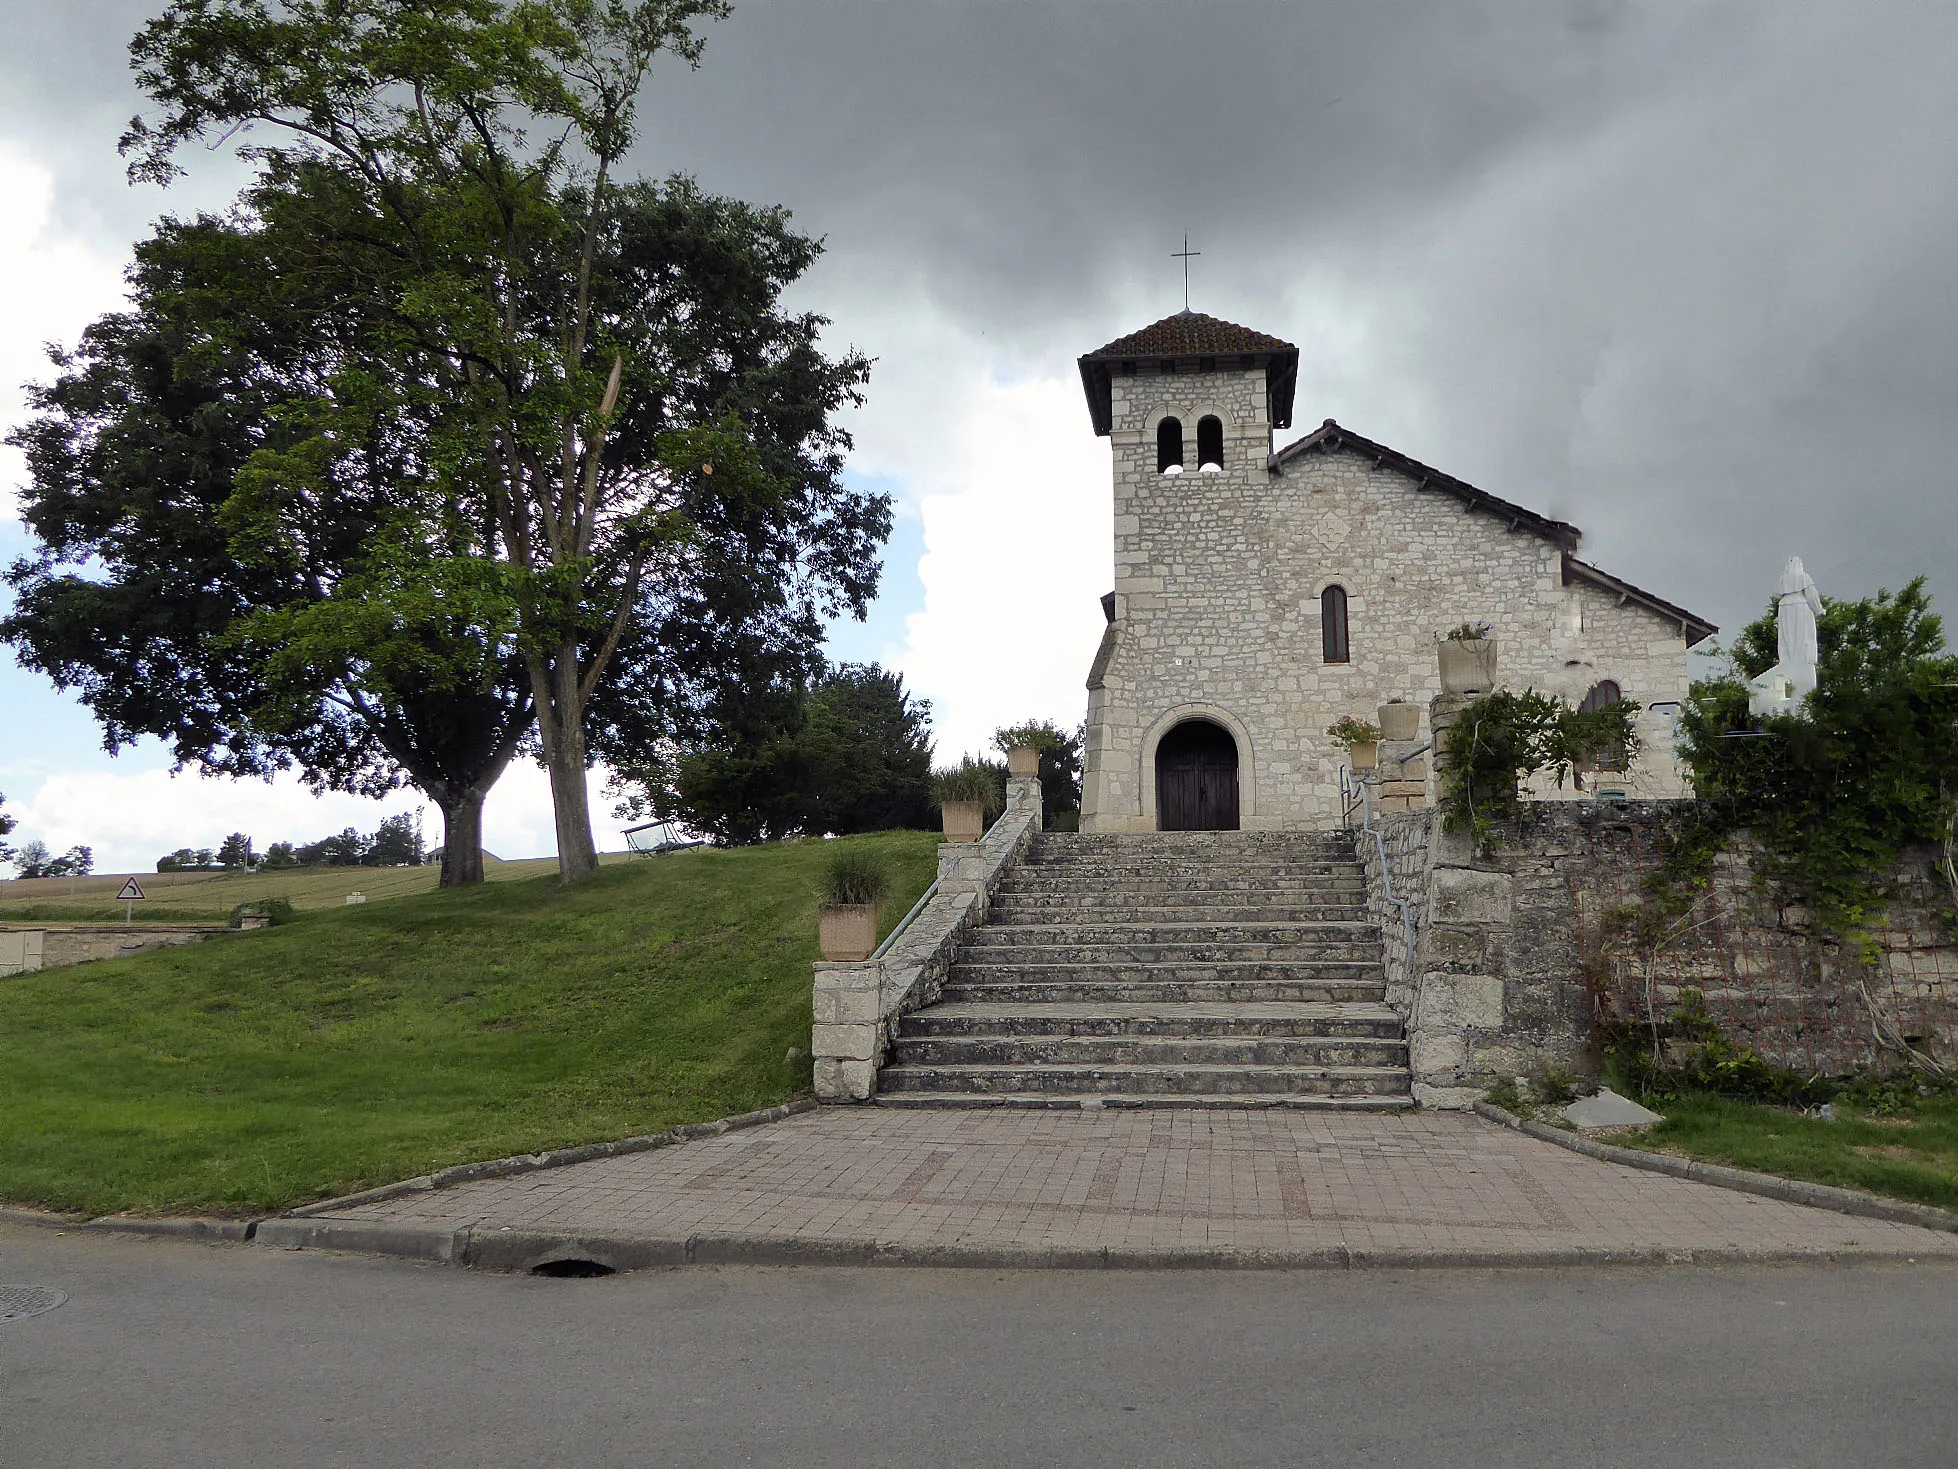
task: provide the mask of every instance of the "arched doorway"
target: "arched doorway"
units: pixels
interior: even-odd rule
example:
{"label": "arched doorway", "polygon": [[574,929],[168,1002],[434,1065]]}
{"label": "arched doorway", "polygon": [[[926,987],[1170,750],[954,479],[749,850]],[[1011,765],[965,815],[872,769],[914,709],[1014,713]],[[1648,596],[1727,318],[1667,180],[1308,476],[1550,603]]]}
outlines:
{"label": "arched doorway", "polygon": [[1157,811],[1159,830],[1238,830],[1239,821],[1238,750],[1230,732],[1208,719],[1190,719],[1175,726],[1159,740],[1156,752]]}

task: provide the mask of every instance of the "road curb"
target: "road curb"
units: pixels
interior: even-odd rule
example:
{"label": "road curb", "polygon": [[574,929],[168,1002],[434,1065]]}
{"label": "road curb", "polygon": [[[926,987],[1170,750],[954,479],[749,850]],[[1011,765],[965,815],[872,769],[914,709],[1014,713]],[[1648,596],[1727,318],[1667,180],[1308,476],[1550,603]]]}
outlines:
{"label": "road curb", "polygon": [[[468,1182],[504,1177],[641,1152],[771,1123],[817,1108],[814,1098],[799,1098],[769,1108],[641,1136],[453,1166],[427,1175],[299,1207],[278,1216],[246,1221],[196,1216],[148,1216],[120,1214],[95,1217],[0,1205],[0,1224],[210,1241],[275,1243],[287,1248],[361,1248],[357,1246],[287,1243],[305,1232],[276,1228],[268,1238],[267,1227],[311,1218],[353,1206],[384,1201]],[[335,1227],[343,1238],[347,1229],[367,1221],[339,1221]],[[410,1252],[401,1257],[422,1259],[430,1256]]]}
{"label": "road curb", "polygon": [[814,1098],[798,1098],[772,1107],[702,1123],[683,1125],[654,1134],[458,1165],[429,1174],[344,1196],[319,1201],[290,1210],[278,1217],[285,1219],[314,1217],[350,1207],[380,1202],[470,1182],[500,1178],[642,1152],[775,1122],[819,1107]]}
{"label": "road curb", "polygon": [[1473,1111],[1485,1119],[1593,1158],[1742,1192],[1855,1216],[1913,1225],[1958,1234],[1958,1213],[1841,1188],[1604,1143],[1539,1122],[1521,1118],[1487,1101],[1476,1101]]}
{"label": "road curb", "polygon": [[1304,1249],[1163,1249],[1029,1245],[917,1244],[876,1240],[718,1234],[669,1236],[401,1225],[378,1221],[283,1220],[262,1224],[256,1242],[279,1248],[376,1255],[503,1273],[524,1273],[556,1262],[589,1261],[619,1272],[696,1266],[799,1267],[816,1266],[1017,1270],[1230,1271],[1492,1270],[1607,1267],[1915,1263],[1928,1258],[1908,1249],[1840,1251],[1725,1247],[1686,1249],[1581,1246],[1508,1252],[1473,1249],[1315,1247]]}

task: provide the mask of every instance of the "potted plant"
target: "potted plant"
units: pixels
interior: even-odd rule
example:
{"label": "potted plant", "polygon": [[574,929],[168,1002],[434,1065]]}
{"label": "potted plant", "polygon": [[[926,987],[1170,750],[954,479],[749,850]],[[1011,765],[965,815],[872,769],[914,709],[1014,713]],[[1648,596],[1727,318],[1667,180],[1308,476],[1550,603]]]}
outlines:
{"label": "potted plant", "polygon": [[876,947],[879,904],[888,896],[891,884],[887,867],[876,854],[859,848],[843,847],[832,853],[822,875],[822,900],[819,910],[819,944],[824,961],[853,962],[868,959]]}
{"label": "potted plant", "polygon": [[976,842],[982,838],[988,819],[1001,809],[1001,780],[998,766],[967,756],[959,765],[936,773],[933,779],[933,793],[941,808],[944,832],[947,842]]}
{"label": "potted plant", "polygon": [[1438,636],[1439,671],[1443,694],[1453,695],[1487,693],[1495,688],[1497,657],[1497,644],[1491,633],[1490,625],[1482,622],[1465,622]]}
{"label": "potted plant", "polygon": [[1009,775],[1015,778],[1036,778],[1039,773],[1039,751],[1037,747],[1029,745],[1014,746],[1007,753]]}
{"label": "potted plant", "polygon": [[1396,697],[1378,707],[1377,713],[1383,740],[1406,742],[1418,739],[1420,707]]}
{"label": "potted plant", "polygon": [[1373,770],[1378,764],[1378,743],[1381,737],[1381,728],[1373,723],[1350,716],[1343,716],[1328,727],[1326,733],[1345,750],[1348,764],[1356,771]]}

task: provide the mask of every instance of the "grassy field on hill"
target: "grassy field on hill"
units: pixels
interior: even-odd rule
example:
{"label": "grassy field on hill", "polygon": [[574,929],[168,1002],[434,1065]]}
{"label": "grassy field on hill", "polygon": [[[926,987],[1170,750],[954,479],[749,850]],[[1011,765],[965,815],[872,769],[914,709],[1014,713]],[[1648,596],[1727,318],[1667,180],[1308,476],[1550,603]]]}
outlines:
{"label": "grassy field on hill", "polygon": [[[302,913],[289,924],[126,959],[0,979],[0,1200],[79,1211],[262,1213],[471,1160],[630,1135],[765,1106],[806,1089],[818,878],[830,842],[699,850],[607,866],[588,883],[564,891],[549,875]],[[898,880],[883,921],[894,925],[934,876],[937,834],[896,832],[844,839],[886,855]]]}
{"label": "grassy field on hill", "polygon": [[[430,867],[315,867],[266,872],[183,872],[134,874],[145,893],[145,901],[136,905],[135,920],[151,922],[205,922],[224,920],[237,905],[281,896],[299,909],[342,907],[349,892],[361,892],[370,902],[436,891],[440,868]],[[127,874],[107,874],[84,877],[0,881],[0,921],[107,922],[123,919],[123,906],[114,900]],[[485,863],[486,880],[493,883],[523,881],[557,873],[555,857]],[[626,853],[601,854],[600,865],[620,865],[639,860]]]}

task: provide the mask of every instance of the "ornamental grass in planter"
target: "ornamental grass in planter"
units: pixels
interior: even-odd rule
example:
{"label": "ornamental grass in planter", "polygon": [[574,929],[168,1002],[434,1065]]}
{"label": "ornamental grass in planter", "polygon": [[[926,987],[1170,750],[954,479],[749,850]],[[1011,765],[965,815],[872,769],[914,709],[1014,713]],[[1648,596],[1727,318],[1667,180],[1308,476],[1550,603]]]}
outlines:
{"label": "ornamental grass in planter", "polygon": [[868,959],[876,947],[879,905],[889,894],[892,882],[887,865],[873,853],[845,847],[832,853],[822,877],[822,901],[819,907],[819,944],[824,961],[853,962]]}
{"label": "ornamental grass in planter", "polygon": [[1486,693],[1496,688],[1497,646],[1488,624],[1465,622],[1439,636],[1437,645],[1440,680],[1444,694],[1454,695]]}
{"label": "ornamental grass in planter", "polygon": [[933,795],[940,805],[945,835],[947,842],[976,842],[982,838],[988,821],[1003,808],[1003,771],[996,763],[976,760],[968,756],[959,765],[934,773]]}

